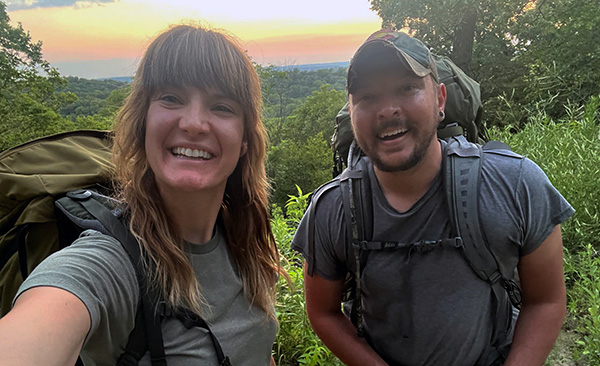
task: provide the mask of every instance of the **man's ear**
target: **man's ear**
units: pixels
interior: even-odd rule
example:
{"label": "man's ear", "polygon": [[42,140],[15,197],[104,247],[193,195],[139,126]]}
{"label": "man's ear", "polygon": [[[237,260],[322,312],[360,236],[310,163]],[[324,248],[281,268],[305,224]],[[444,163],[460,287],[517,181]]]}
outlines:
{"label": "man's ear", "polygon": [[441,83],[437,86],[437,96],[438,108],[440,111],[444,111],[445,107],[446,99],[447,97],[445,84]]}

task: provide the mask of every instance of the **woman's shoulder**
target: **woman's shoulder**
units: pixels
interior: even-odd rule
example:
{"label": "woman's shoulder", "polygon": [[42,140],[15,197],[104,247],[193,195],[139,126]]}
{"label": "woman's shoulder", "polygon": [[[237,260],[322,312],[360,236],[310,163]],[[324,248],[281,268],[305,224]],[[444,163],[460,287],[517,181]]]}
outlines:
{"label": "woman's shoulder", "polygon": [[20,288],[19,292],[35,286],[49,286],[61,288],[73,293],[81,299],[93,299],[98,297],[100,292],[106,293],[108,296],[117,292],[133,293],[137,299],[137,282],[135,270],[127,254],[121,244],[115,238],[93,230],[85,230],[73,244],[54,253],[48,257],[35,268]]}

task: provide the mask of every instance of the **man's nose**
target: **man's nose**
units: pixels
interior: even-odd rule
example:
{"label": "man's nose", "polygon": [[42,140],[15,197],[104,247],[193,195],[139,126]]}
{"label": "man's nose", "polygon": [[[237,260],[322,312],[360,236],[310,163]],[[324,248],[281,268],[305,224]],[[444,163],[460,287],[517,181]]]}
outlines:
{"label": "man's nose", "polygon": [[400,102],[394,98],[388,97],[386,98],[382,98],[380,105],[378,109],[378,118],[384,120],[388,119],[397,118],[401,115],[402,111],[402,107]]}

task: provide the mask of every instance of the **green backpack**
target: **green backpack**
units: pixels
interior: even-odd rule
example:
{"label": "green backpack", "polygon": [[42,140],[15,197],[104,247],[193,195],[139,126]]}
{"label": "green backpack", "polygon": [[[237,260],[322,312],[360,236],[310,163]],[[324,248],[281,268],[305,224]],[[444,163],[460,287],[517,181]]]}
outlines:
{"label": "green backpack", "polygon": [[108,183],[111,164],[110,159],[111,153],[108,133],[99,131],[76,131],[38,139],[7,150],[0,154],[0,316],[4,315],[10,310],[12,300],[23,280],[43,259],[60,248],[54,208],[54,202],[56,198],[71,190],[96,186],[100,183]]}
{"label": "green backpack", "polygon": [[[445,117],[438,127],[438,137],[445,139],[452,136],[463,135],[471,142],[483,143],[489,140],[488,132],[482,120],[483,108],[480,95],[480,87],[478,83],[467,75],[447,57],[443,56],[433,55],[437,69],[440,83],[444,83],[447,91],[447,97],[445,109]],[[348,109],[349,105],[347,103],[339,112],[336,117],[335,131],[332,137],[332,148],[334,152],[334,177],[341,173],[348,160],[348,152],[354,137],[352,130]]]}

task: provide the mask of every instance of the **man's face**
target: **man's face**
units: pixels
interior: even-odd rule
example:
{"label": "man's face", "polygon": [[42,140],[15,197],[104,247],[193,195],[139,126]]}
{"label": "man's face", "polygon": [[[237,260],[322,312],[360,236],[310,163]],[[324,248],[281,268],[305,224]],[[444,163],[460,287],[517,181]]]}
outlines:
{"label": "man's face", "polygon": [[406,171],[418,165],[424,158],[432,143],[437,143],[437,125],[442,118],[438,115],[445,103],[445,87],[435,83],[430,76],[419,77],[404,67],[397,64],[360,74],[349,96],[352,126],[358,144],[379,170],[389,172]]}

